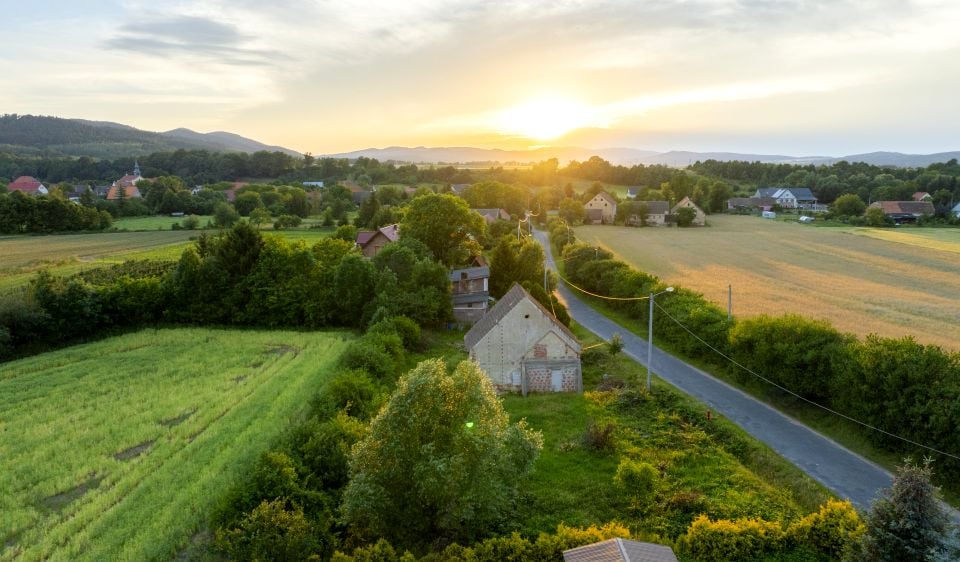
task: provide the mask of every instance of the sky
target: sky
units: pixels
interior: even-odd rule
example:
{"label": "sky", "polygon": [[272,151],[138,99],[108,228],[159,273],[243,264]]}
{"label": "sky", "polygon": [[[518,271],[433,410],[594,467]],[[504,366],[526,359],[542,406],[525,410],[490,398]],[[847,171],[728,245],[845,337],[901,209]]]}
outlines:
{"label": "sky", "polygon": [[960,3],[952,0],[885,1],[746,0],[624,1],[312,0],[30,0],[0,0],[5,32],[0,42],[0,112],[115,121],[155,132],[184,127],[203,132],[222,130],[316,155],[387,146],[468,146],[517,149],[545,146],[628,147],[660,151],[680,150],[838,156],[880,150],[925,153],[960,150]]}

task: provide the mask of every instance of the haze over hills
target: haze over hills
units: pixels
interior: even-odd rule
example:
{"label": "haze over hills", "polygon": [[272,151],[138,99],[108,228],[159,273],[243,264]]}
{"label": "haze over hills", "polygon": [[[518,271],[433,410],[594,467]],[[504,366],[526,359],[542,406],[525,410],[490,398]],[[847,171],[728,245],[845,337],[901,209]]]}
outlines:
{"label": "haze over hills", "polygon": [[140,156],[161,151],[200,149],[233,152],[279,151],[295,156],[301,156],[297,152],[283,147],[268,145],[241,136],[226,132],[199,133],[186,128],[180,128],[165,132],[144,131],[130,126],[111,122],[28,115],[2,115],[0,119],[0,151],[21,155],[50,156],[86,156],[100,158],[114,158],[126,156]]}
{"label": "haze over hills", "polygon": [[544,147],[525,151],[515,150],[485,149],[469,147],[390,147],[381,149],[373,148],[325,156],[354,159],[361,156],[386,161],[421,163],[468,163],[473,162],[530,163],[556,157],[562,165],[572,160],[584,161],[595,155],[615,164],[628,166],[640,164],[649,165],[659,164],[683,168],[698,161],[710,160],[797,164],[830,164],[841,161],[858,162],[882,166],[909,167],[922,167],[934,163],[960,159],[960,151],[945,152],[925,155],[906,154],[895,152],[876,152],[838,157],[824,156],[799,156],[721,152],[670,151],[662,152],[629,148],[615,148],[593,149],[578,147]]}

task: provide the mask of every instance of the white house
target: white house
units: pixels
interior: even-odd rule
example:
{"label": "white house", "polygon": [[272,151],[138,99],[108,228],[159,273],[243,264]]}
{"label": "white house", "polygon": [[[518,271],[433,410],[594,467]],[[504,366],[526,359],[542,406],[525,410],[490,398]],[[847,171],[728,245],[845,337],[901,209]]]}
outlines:
{"label": "white house", "polygon": [[951,211],[955,217],[956,217],[960,218],[960,203],[957,204],[957,205],[953,207]]}
{"label": "white house", "polygon": [[592,210],[599,210],[602,216],[601,221],[606,224],[613,224],[615,220],[617,209],[617,202],[612,196],[605,192],[601,191],[595,195],[592,199],[585,204],[584,208],[587,213]]}
{"label": "white house", "polygon": [[754,197],[772,197],[780,205],[784,208],[796,209],[797,208],[809,208],[817,204],[817,198],[809,188],[797,188],[793,187],[785,188],[775,188],[758,188]]}
{"label": "white house", "polygon": [[529,392],[582,391],[582,374],[580,361],[581,345],[571,331],[560,323],[555,316],[517,283],[511,288],[463,337],[471,360],[476,361],[487,374],[498,391],[520,391],[525,395]]}

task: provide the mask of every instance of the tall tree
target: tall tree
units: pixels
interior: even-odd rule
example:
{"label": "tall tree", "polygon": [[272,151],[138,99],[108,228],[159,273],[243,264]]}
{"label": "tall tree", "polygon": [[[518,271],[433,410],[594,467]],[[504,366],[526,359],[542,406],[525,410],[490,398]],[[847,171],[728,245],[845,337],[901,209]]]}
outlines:
{"label": "tall tree", "polygon": [[393,395],[371,424],[369,434],[354,447],[350,465],[351,479],[344,493],[341,510],[343,518],[353,533],[362,537],[384,537],[396,545],[414,547],[453,541],[471,542],[491,532],[506,516],[515,500],[519,479],[531,470],[542,446],[542,436],[528,428],[523,420],[512,425],[486,374],[473,362],[462,362],[450,373],[441,358],[423,362],[401,378]]}
{"label": "tall tree", "polygon": [[461,265],[467,262],[470,256],[479,251],[479,242],[486,234],[486,223],[479,214],[471,210],[463,199],[449,194],[429,194],[413,199],[400,226],[400,236],[412,238],[420,241],[429,249],[434,259],[449,267]]}

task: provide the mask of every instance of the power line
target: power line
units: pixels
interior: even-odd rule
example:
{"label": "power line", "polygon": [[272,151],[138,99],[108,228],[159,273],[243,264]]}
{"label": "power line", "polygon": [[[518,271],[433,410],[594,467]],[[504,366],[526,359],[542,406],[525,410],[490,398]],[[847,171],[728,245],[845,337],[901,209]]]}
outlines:
{"label": "power line", "polygon": [[612,297],[596,294],[579,287],[565,278],[557,272],[557,276],[567,284],[577,290],[591,296],[605,300],[618,301],[633,301],[648,300],[650,296],[634,297]]}
{"label": "power line", "polygon": [[831,414],[838,416],[872,430],[921,448],[955,459],[960,460],[959,456],[916,442],[861,421],[811,400],[757,373],[728,356],[704,340],[675,318],[662,306],[655,302],[656,307],[675,323],[714,352],[755,377],[801,400],[819,408]]}

